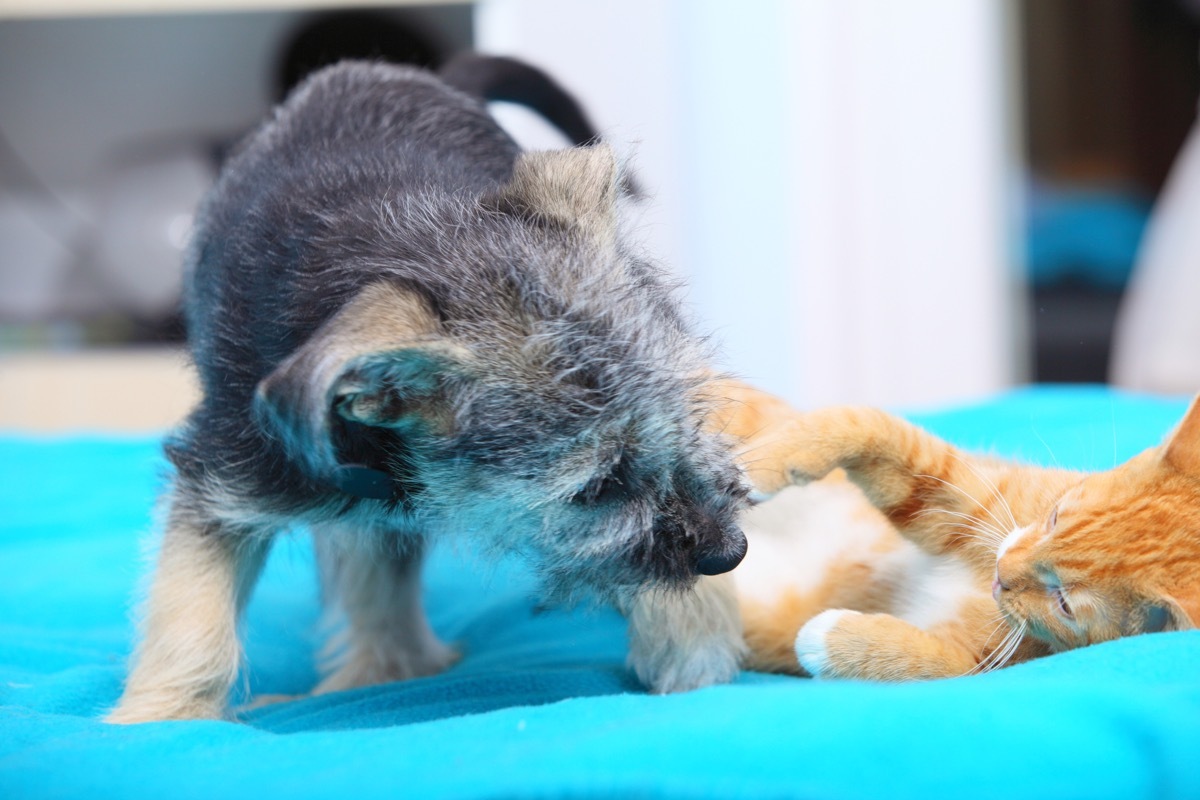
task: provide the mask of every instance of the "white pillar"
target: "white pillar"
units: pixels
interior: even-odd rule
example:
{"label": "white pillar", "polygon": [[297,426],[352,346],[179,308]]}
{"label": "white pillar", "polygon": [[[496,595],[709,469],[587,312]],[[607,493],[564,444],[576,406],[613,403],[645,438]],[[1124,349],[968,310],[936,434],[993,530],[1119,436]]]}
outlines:
{"label": "white pillar", "polygon": [[480,0],[476,19],[479,49],[525,57],[549,70],[579,94],[597,122],[618,144],[637,139],[636,162],[656,201],[646,243],[690,285],[689,297],[702,324],[722,341],[726,367],[805,405],[852,401],[908,408],[975,398],[1009,386],[1019,379],[1017,277],[1010,185],[1018,164],[1007,74],[1012,68],[1003,0],[609,0],[599,4],[554,0]]}

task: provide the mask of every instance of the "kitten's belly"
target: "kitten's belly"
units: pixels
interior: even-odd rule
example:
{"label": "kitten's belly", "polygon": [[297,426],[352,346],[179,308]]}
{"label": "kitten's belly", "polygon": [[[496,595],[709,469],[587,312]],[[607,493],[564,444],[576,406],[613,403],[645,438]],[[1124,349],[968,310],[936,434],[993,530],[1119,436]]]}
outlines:
{"label": "kitten's belly", "polygon": [[857,562],[876,563],[886,554],[909,547],[852,484],[840,476],[801,487],[787,487],[772,499],[749,510],[740,520],[749,544],[746,557],[733,574],[741,598],[752,603],[773,604],[783,595],[812,595],[826,588],[837,567]]}
{"label": "kitten's belly", "polygon": [[859,490],[841,476],[837,475],[805,487],[791,487],[743,515],[742,524],[750,545],[745,559],[733,574],[747,627],[776,629],[775,637],[793,635],[806,620],[829,608],[845,608],[871,613],[889,613],[926,630],[955,619],[965,603],[988,594],[973,571],[956,559],[929,555],[899,535],[880,513],[869,504]]}

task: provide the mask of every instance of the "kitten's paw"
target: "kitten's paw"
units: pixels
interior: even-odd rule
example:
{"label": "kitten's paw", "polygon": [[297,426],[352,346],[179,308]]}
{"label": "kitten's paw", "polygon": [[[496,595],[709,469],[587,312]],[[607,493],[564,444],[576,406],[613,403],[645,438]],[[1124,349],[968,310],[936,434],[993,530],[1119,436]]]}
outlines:
{"label": "kitten's paw", "polygon": [[819,614],[807,622],[798,633],[795,644],[795,649],[798,660],[803,669],[814,678],[833,677],[838,674],[829,656],[828,641],[830,633],[844,618],[861,616],[860,612],[841,609],[830,609]]}
{"label": "kitten's paw", "polygon": [[821,479],[838,467],[837,452],[829,449],[815,433],[820,429],[814,414],[796,416],[785,424],[777,425],[748,439],[739,455],[739,459],[752,488],[751,498],[759,501],[769,498],[788,486],[802,486]]}

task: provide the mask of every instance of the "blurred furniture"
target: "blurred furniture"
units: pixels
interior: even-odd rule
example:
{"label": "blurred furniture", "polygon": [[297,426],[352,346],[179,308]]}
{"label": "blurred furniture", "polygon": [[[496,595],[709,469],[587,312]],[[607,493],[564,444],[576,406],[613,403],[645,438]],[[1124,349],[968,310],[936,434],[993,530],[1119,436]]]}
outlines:
{"label": "blurred furniture", "polygon": [[197,382],[182,349],[126,348],[57,353],[38,352],[0,354],[0,431],[43,434],[72,432],[113,433],[161,433],[181,420],[198,400]]}
{"label": "blurred furniture", "polygon": [[1195,394],[1200,387],[1200,264],[1200,125],[1193,130],[1171,173],[1166,186],[1158,202],[1119,317],[1113,352],[1111,380],[1118,385],[1144,391]]}
{"label": "blurred furniture", "polygon": [[[1032,197],[1026,234],[1029,253],[1033,378],[1043,381],[1111,381],[1150,389],[1151,383],[1130,383],[1130,360],[1122,354],[1129,324],[1117,326],[1118,309],[1135,260],[1143,273],[1147,254],[1137,255],[1147,206],[1157,196],[1194,120],[1200,79],[1197,57],[1200,41],[1197,3],[1187,0],[1022,0],[1020,17],[1024,126]],[[1136,328],[1159,330],[1155,354],[1140,346],[1149,366],[1170,357],[1164,328],[1187,324],[1173,321],[1172,300],[1160,296],[1159,311],[1145,307],[1146,277],[1135,274],[1128,301],[1142,308]],[[1149,280],[1163,288],[1162,275]]]}

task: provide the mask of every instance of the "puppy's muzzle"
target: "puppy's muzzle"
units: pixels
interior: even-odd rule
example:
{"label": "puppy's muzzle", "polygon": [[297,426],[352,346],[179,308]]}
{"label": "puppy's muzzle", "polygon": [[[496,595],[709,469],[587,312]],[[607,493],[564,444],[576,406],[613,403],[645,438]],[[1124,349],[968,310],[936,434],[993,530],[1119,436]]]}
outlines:
{"label": "puppy's muzzle", "polygon": [[723,549],[714,551],[699,551],[696,566],[697,573],[707,576],[719,575],[730,571],[737,567],[746,555],[747,549],[747,541],[745,535],[739,531],[735,531]]}

